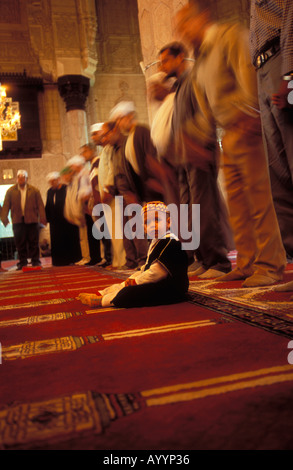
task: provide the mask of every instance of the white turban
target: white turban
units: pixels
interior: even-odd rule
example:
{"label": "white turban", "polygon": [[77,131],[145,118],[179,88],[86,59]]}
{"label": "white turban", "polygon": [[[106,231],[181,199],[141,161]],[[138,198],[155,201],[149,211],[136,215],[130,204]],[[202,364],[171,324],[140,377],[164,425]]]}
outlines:
{"label": "white turban", "polygon": [[60,173],[56,171],[54,172],[50,172],[47,176],[46,178],[48,182],[60,178]]}
{"label": "white turban", "polygon": [[20,169],[19,171],[18,169],[17,176],[26,176],[24,177],[28,178],[28,174],[26,170],[24,170]]}
{"label": "white turban", "polygon": [[83,166],[85,163],[85,158],[79,155],[75,155],[74,157],[70,158],[67,162],[67,166],[71,166],[74,165],[79,166]]}
{"label": "white turban", "polygon": [[136,111],[136,110],[133,102],[129,101],[121,101],[112,109],[109,118],[110,121],[114,121],[119,118],[123,117],[131,113],[137,112]]}
{"label": "white turban", "polygon": [[92,133],[97,132],[101,130],[104,123],[100,122],[102,123],[96,123],[91,126],[90,131]]}

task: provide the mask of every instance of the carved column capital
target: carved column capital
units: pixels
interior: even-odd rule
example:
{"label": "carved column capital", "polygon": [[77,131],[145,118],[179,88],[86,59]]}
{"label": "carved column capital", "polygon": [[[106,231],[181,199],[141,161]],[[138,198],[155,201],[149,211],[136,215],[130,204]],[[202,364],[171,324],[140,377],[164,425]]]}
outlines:
{"label": "carved column capital", "polygon": [[85,111],[85,106],[89,91],[90,85],[90,80],[86,77],[82,75],[64,75],[58,78],[58,88],[60,95],[63,99],[65,103],[66,107],[66,111],[77,110],[81,110]]}

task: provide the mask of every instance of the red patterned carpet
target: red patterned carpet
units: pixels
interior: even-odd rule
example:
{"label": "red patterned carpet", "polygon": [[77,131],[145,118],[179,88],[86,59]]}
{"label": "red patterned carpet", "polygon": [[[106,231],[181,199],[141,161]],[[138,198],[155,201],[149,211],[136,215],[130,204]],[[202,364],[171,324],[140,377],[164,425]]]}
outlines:
{"label": "red patterned carpet", "polygon": [[[194,302],[199,305],[203,305],[212,309],[218,310],[237,319],[248,323],[291,338],[293,337],[293,302],[291,298],[293,296],[293,292],[278,292],[274,290],[275,286],[254,288],[241,288],[241,281],[225,282],[220,282],[215,279],[203,281],[195,277],[190,277],[190,290],[191,296]],[[293,264],[288,264],[283,281],[278,284],[282,284],[293,280]]]}
{"label": "red patterned carpet", "polygon": [[[0,449],[24,449],[157,450],[292,449],[293,415],[292,399],[293,385],[293,366],[288,363],[288,343],[292,335],[292,312],[288,298],[277,299],[265,290],[244,293],[236,285],[223,287],[215,283],[191,280],[190,300],[178,305],[136,309],[90,309],[75,299],[79,292],[92,292],[121,280],[119,274],[92,267],[53,268],[45,261],[43,270],[24,272],[9,271],[1,275],[0,292],[0,341],[1,345],[0,384]],[[262,320],[266,315],[274,320],[270,325]]]}

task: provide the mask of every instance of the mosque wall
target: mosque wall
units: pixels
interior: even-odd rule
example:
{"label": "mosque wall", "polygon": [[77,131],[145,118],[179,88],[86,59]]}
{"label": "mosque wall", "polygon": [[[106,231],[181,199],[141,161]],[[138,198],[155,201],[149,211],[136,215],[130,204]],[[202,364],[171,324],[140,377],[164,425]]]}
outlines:
{"label": "mosque wall", "polygon": [[[173,21],[174,15],[188,0],[61,0],[0,0],[0,74],[24,74],[41,79],[43,84],[43,90],[38,93],[39,120],[42,146],[40,158],[30,158],[29,153],[23,158],[5,158],[0,154],[0,184],[14,183],[17,171],[20,167],[28,170],[30,183],[38,186],[45,200],[47,188],[45,177],[48,172],[61,169],[65,164],[67,159],[78,152],[79,146],[88,140],[88,131],[92,123],[106,120],[111,109],[121,99],[132,99],[136,104],[139,120],[146,123],[150,120],[146,99],[146,78],[156,72],[156,66],[146,67],[156,60],[159,47],[173,39],[174,26]],[[249,23],[249,0],[204,0],[205,5],[211,5],[218,20],[235,19]],[[88,90],[81,91],[81,83],[73,84],[69,91],[66,83],[62,84],[62,97],[59,80],[64,77],[81,77],[88,82]],[[80,96],[76,96],[81,102],[84,98],[84,104],[78,109],[68,109],[68,104],[77,88]],[[5,170],[13,170],[13,180],[4,179]]]}
{"label": "mosque wall", "polygon": [[96,0],[97,20],[97,34],[96,38],[97,50],[97,68],[93,87],[94,101],[94,106],[96,113],[96,121],[103,121],[108,118],[110,111],[117,102],[126,99],[134,101],[140,122],[148,123],[148,119],[146,98],[145,80],[140,65],[142,58],[138,17],[137,1],[135,0]]}

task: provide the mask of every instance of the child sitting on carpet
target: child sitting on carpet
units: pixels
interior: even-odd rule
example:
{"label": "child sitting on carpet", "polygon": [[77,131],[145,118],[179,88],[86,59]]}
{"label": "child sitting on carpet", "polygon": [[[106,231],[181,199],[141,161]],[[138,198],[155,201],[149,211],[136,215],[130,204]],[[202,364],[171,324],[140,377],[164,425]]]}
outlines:
{"label": "child sitting on carpet", "polygon": [[105,307],[113,306],[121,308],[151,306],[166,304],[176,303],[184,300],[189,284],[187,272],[188,264],[187,253],[182,249],[181,242],[170,231],[170,214],[167,207],[161,202],[150,202],[143,207],[142,212],[144,223],[144,230],[147,236],[152,239],[148,252],[146,263],[141,269],[130,276],[126,281],[106,288],[97,295],[93,294],[81,294],[76,298],[83,303],[92,307],[100,306]]}

